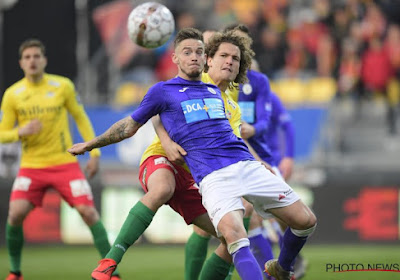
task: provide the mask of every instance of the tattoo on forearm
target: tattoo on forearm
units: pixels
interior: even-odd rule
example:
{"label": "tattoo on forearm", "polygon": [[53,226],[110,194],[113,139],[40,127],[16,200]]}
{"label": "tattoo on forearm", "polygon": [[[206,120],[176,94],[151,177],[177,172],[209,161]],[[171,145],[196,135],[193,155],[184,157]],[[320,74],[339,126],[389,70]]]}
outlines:
{"label": "tattoo on forearm", "polygon": [[106,132],[99,136],[94,139],[94,143],[92,144],[92,148],[96,148],[106,146],[115,143],[119,142],[134,135],[138,129],[142,125],[132,120],[129,116],[119,121],[111,126]]}

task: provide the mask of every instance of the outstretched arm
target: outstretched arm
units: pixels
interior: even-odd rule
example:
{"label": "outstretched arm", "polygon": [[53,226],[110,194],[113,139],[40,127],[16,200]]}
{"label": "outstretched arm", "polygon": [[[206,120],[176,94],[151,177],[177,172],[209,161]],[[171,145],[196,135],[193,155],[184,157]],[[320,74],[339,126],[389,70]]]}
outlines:
{"label": "outstretched arm", "polygon": [[142,125],[142,124],[135,121],[129,116],[115,123],[105,132],[102,135],[98,136],[91,140],[83,143],[79,143],[72,146],[69,150],[67,151],[73,155],[80,155],[95,148],[99,148],[102,147],[119,142],[134,135],[137,131]]}

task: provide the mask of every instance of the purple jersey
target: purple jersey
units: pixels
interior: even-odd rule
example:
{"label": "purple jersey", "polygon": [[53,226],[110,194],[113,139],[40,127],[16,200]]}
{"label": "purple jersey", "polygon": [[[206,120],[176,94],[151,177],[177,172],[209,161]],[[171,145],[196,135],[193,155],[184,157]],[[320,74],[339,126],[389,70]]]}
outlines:
{"label": "purple jersey", "polygon": [[263,74],[252,70],[248,70],[247,75],[249,82],[240,86],[238,101],[242,114],[242,120],[254,126],[255,130],[255,135],[247,140],[249,143],[261,158],[263,160],[273,166],[277,165],[276,164],[271,151],[267,144],[266,133],[269,125],[271,114],[270,100],[271,96],[270,84],[268,78]]}
{"label": "purple jersey", "polygon": [[224,105],[219,88],[213,85],[204,83],[200,81],[190,81],[177,77],[165,82],[160,82],[151,87],[145,96],[140,105],[131,116],[135,121],[144,124],[153,116],[159,114],[162,122],[171,139],[177,143],[185,149],[187,153],[185,160],[196,182],[200,182],[205,176],[214,171],[243,160],[254,160],[243,140],[237,137],[233,132],[225,113]]}
{"label": "purple jersey", "polygon": [[[273,154],[276,164],[280,165],[279,164],[283,156],[293,158],[294,154],[294,128],[289,114],[286,110],[284,106],[278,96],[271,92],[271,106],[272,110],[271,119],[266,135],[267,143]],[[284,140],[285,144],[285,150],[281,149],[279,143],[280,141],[278,133],[280,129],[283,131]]]}

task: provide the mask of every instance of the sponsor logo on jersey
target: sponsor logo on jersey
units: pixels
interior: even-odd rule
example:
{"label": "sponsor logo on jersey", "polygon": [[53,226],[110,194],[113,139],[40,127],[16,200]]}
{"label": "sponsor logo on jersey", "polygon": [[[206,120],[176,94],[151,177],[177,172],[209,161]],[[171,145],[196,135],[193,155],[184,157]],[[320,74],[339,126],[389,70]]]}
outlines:
{"label": "sponsor logo on jersey", "polygon": [[47,92],[46,97],[50,98],[54,96],[56,94],[53,92]]}
{"label": "sponsor logo on jersey", "polygon": [[272,104],[269,102],[268,101],[265,105],[265,110],[268,111],[272,111]]}
{"label": "sponsor logo on jersey", "polygon": [[25,90],[26,88],[24,85],[23,87],[17,88],[14,93],[18,95],[19,94]]}
{"label": "sponsor logo on jersey", "polygon": [[186,122],[190,123],[202,120],[211,119],[221,119],[226,118],[222,100],[217,98],[208,98],[204,99],[198,99],[188,100],[181,103],[181,107],[185,116]]}
{"label": "sponsor logo on jersey", "polygon": [[211,94],[216,94],[216,93],[215,89],[211,88],[212,87],[207,87],[209,92],[213,93]]}
{"label": "sponsor logo on jersey", "polygon": [[228,99],[227,101],[230,106],[234,109],[236,109],[236,105],[232,100]]}
{"label": "sponsor logo on jersey", "polygon": [[185,92],[188,88],[189,87],[185,87],[181,89],[180,88],[179,92]]}
{"label": "sponsor logo on jersey", "polygon": [[243,120],[248,123],[254,123],[255,119],[255,103],[252,101],[241,101],[237,103],[239,103],[239,106],[241,110],[242,116],[242,120]]}
{"label": "sponsor logo on jersey", "polygon": [[48,83],[48,84],[52,86],[59,87],[60,85],[61,84],[57,81],[53,80],[49,80]]}
{"label": "sponsor logo on jersey", "polygon": [[251,85],[248,83],[247,83],[242,86],[242,90],[244,94],[249,95],[251,94],[253,90]]}

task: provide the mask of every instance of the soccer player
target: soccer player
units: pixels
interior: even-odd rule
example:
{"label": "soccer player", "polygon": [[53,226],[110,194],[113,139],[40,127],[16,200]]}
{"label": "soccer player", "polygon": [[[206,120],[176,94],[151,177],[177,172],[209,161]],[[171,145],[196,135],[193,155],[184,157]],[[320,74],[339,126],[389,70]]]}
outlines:
{"label": "soccer player", "polygon": [[[146,194],[131,210],[121,230],[113,247],[107,256],[110,260],[102,260],[96,271],[101,271],[110,266],[120,262],[124,253],[121,247],[126,249],[135,242],[148,226],[156,212],[162,204],[167,204],[182,216],[186,222],[196,224],[211,234],[216,235],[214,228],[201,202],[201,198],[196,185],[186,165],[179,164],[179,159],[184,151],[167,136],[162,143],[157,136],[144,153],[141,160],[139,179]],[[202,81],[208,83],[215,84],[220,88],[226,112],[234,132],[239,137],[240,135],[240,113],[238,105],[224,92],[232,88],[232,83],[237,77],[239,81],[244,78],[251,56],[250,50],[246,48],[246,40],[232,34],[217,35],[213,48],[207,48],[209,61],[213,65],[208,72],[202,74]],[[225,245],[221,245],[221,249],[211,256],[209,269],[202,270],[202,279],[224,279],[229,270],[231,259]],[[227,48],[231,45],[240,47],[241,64],[245,65],[238,72],[225,71],[221,72],[220,68],[225,64],[229,64],[232,59],[232,55]],[[186,32],[182,32],[175,38],[176,54],[189,51],[189,49],[179,47],[179,43],[188,37],[202,41],[202,36],[195,30],[188,29]],[[94,279],[108,279],[107,276],[95,271],[92,275]],[[203,66],[205,61],[203,56],[197,63]],[[196,53],[200,51],[204,55],[204,48],[194,50]],[[187,90],[185,87],[179,90],[183,93]],[[203,266],[198,266],[199,273]],[[185,274],[185,278],[193,279]],[[156,131],[161,134],[166,131]],[[238,55],[235,51],[233,55]]]}
{"label": "soccer player", "polygon": [[[11,268],[6,280],[22,280],[21,267],[21,259],[24,237],[22,224],[25,218],[32,209],[41,206],[46,190],[50,187],[56,190],[69,205],[76,208],[93,235],[94,243],[101,256],[105,256],[110,248],[106,231],[94,206],[91,189],[76,159],[67,152],[67,148],[72,144],[68,122],[68,113],[70,113],[76,122],[83,139],[89,140],[95,136],[92,126],[76,93],[72,82],[68,78],[44,73],[47,62],[45,54],[45,47],[40,40],[30,39],[21,44],[19,51],[20,58],[19,63],[25,77],[6,90],[1,104],[0,121],[0,143],[21,141],[22,147],[22,154],[20,168],[12,188],[6,230],[6,240]],[[95,175],[98,169],[100,150],[92,149],[86,169],[89,178]],[[121,279],[116,274],[112,280]]]}
{"label": "soccer player", "polygon": [[[238,101],[241,111],[242,122],[241,127],[241,137],[247,139],[249,146],[254,150],[256,159],[265,162],[269,165],[274,167],[276,163],[266,142],[265,135],[269,126],[271,111],[269,106],[271,95],[269,80],[265,75],[257,71],[252,70],[248,70],[247,73],[248,82],[240,84],[240,90],[231,92],[233,100]],[[193,233],[186,244],[185,248],[186,252],[185,257],[185,270],[192,275],[192,279],[197,279],[196,269],[205,259],[208,242],[210,238],[209,234],[195,227]],[[250,227],[248,234],[252,246],[255,242],[263,256],[258,263],[263,267],[265,262],[273,257],[272,249],[269,242],[263,238],[261,240],[261,234],[258,229],[254,230]],[[251,45],[252,41],[250,37],[248,28],[242,24],[234,24],[224,29],[224,32],[234,31],[240,36],[245,37]],[[252,206],[244,201],[246,212],[244,222],[248,226],[252,212]]]}
{"label": "soccer player", "polygon": [[[291,228],[285,232],[283,248],[279,259],[266,264],[266,268],[270,274],[279,280],[291,278],[291,264],[316,226],[316,217],[308,207],[302,203],[298,196],[285,182],[274,175],[252,156],[244,142],[234,134],[227,118],[219,87],[200,82],[202,66],[198,62],[203,55],[198,50],[205,47],[200,40],[189,38],[179,42],[173,61],[178,65],[178,77],[165,82],[160,82],[151,87],[138,108],[129,116],[115,123],[103,134],[87,142],[75,144],[68,151],[74,155],[83,154],[93,149],[119,142],[134,135],[140,127],[152,117],[159,114],[162,122],[171,139],[183,148],[187,154],[184,157],[202,196],[202,201],[218,235],[224,238],[236,268],[241,278],[247,280],[262,280],[263,276],[249,248],[249,242],[243,223],[243,205],[241,199],[243,197],[254,205],[255,210],[261,215],[270,212],[288,224]],[[230,63],[220,67],[218,71],[230,73],[238,72],[240,67],[240,52],[237,46],[228,45],[229,50],[238,54],[232,56]],[[213,64],[209,63],[209,67],[217,67]],[[186,28],[179,32],[186,32]]]}

